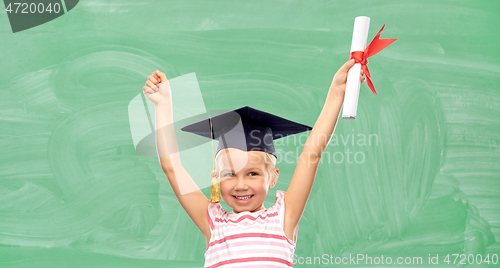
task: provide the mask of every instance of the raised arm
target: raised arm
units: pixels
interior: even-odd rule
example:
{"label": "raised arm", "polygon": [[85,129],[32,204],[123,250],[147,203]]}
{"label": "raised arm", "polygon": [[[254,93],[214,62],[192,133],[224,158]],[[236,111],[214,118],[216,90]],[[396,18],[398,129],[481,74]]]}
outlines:
{"label": "raised arm", "polygon": [[[298,223],[302,215],[312,188],[317,169],[321,156],[331,139],[340,113],[344,98],[347,75],[348,70],[354,65],[354,61],[348,61],[338,70],[334,77],[323,108],[303,148],[290,184],[285,194],[285,230],[287,225],[289,230],[293,230]],[[361,71],[360,81],[364,83],[363,71]]]}
{"label": "raised arm", "polygon": [[207,209],[210,202],[201,191],[193,180],[183,167],[180,160],[178,145],[174,129],[173,120],[173,109],[170,86],[165,74],[156,70],[148,79],[143,89],[146,96],[155,104],[156,138],[157,150],[161,167],[165,173],[170,184],[175,194],[181,205],[206,238],[210,235],[207,213]]}

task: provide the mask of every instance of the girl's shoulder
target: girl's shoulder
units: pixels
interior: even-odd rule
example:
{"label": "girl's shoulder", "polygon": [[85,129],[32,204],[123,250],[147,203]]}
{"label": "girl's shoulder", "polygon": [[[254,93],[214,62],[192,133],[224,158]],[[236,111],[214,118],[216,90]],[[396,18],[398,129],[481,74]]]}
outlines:
{"label": "girl's shoulder", "polygon": [[209,203],[208,210],[208,214],[214,218],[216,217],[220,217],[225,214],[227,214],[227,211],[223,209],[220,203]]}
{"label": "girl's shoulder", "polygon": [[277,190],[276,193],[275,204],[271,207],[268,209],[268,213],[271,212],[279,212],[284,206],[284,196],[285,192],[280,190]]}
{"label": "girl's shoulder", "polygon": [[228,215],[227,214],[226,210],[223,209],[220,203],[209,203],[207,211],[208,220],[210,229],[212,231],[214,230],[217,219],[220,219],[224,217],[224,215]]}
{"label": "girl's shoulder", "polygon": [[280,201],[284,200],[285,191],[279,190],[277,190],[276,193],[276,203],[278,203]]}

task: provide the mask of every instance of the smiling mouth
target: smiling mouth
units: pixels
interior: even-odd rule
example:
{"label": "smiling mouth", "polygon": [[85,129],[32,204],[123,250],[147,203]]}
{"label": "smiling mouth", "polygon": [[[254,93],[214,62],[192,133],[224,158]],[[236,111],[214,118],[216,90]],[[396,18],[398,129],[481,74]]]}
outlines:
{"label": "smiling mouth", "polygon": [[249,195],[245,196],[232,196],[238,200],[247,200],[254,196],[255,195]]}

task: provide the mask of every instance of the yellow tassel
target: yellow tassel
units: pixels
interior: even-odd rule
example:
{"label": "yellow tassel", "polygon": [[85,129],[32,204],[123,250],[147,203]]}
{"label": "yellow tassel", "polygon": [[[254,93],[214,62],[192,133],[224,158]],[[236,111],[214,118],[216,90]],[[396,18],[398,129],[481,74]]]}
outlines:
{"label": "yellow tassel", "polygon": [[220,203],[221,199],[220,194],[220,188],[217,171],[215,170],[214,169],[211,173],[212,180],[211,191],[211,198],[210,202],[213,203]]}

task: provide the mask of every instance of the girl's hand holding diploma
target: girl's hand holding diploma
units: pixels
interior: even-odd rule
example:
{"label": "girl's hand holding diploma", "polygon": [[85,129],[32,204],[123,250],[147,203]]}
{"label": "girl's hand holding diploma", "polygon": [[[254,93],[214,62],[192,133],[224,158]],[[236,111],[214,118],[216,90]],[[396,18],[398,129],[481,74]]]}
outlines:
{"label": "girl's hand holding diploma", "polygon": [[164,73],[160,72],[159,70],[155,70],[152,75],[149,75],[146,84],[143,88],[143,90],[147,98],[152,101],[155,105],[164,104],[164,103],[169,104],[171,103],[171,89],[168,81]]}
{"label": "girl's hand holding diploma", "polygon": [[[326,98],[330,98],[331,94],[333,98],[340,98],[343,100],[345,93],[346,87],[347,75],[349,70],[355,63],[354,59],[352,59],[348,61],[335,73],[328,95],[330,96]],[[364,73],[362,69],[361,68],[360,76],[360,80],[362,84],[365,80]]]}

